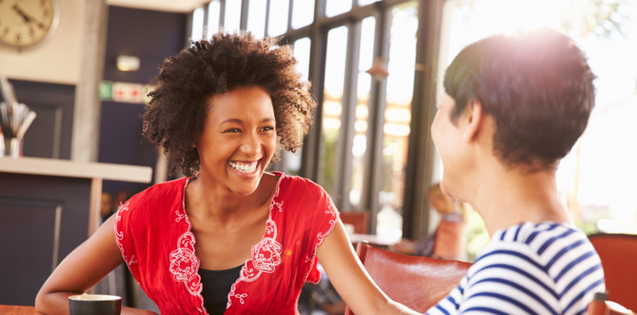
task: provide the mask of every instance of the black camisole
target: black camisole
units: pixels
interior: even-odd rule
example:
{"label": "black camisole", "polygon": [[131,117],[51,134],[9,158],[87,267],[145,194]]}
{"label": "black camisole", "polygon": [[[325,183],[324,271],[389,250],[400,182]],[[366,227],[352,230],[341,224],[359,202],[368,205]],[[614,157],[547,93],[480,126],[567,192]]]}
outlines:
{"label": "black camisole", "polygon": [[201,295],[202,295],[204,302],[204,306],[210,315],[223,315],[225,312],[228,299],[228,295],[233,284],[239,277],[241,269],[243,265],[231,269],[223,270],[210,270],[199,268],[199,273],[203,287]]}

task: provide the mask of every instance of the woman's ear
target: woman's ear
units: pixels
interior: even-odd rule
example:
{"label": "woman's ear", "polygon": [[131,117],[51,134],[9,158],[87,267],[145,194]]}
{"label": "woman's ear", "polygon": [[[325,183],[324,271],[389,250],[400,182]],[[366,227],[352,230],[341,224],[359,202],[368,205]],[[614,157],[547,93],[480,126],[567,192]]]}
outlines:
{"label": "woman's ear", "polygon": [[469,99],[465,112],[462,118],[464,125],[464,133],[463,135],[466,141],[471,141],[475,139],[480,129],[481,124],[483,119],[482,110],[482,105],[480,101],[476,99]]}

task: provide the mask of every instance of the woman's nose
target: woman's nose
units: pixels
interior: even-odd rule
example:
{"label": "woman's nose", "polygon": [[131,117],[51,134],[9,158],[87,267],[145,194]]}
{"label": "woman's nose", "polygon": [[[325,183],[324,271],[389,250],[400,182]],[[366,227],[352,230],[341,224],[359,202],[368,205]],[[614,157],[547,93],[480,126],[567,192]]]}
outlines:
{"label": "woman's nose", "polygon": [[242,151],[250,156],[254,156],[256,157],[261,153],[262,149],[262,142],[258,135],[256,134],[250,134],[245,136],[244,140],[241,146]]}

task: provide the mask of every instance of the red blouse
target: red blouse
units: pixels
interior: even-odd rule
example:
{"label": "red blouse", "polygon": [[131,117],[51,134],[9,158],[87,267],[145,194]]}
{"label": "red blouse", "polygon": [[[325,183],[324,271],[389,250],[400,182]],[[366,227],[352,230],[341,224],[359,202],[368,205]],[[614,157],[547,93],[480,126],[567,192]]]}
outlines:
{"label": "red blouse", "polygon": [[[297,303],[304,282],[317,283],[320,279],[316,255],[318,248],[326,236],[332,231],[338,218],[338,213],[329,196],[322,188],[309,180],[280,173],[273,173],[279,177],[269,210],[265,233],[260,242],[252,246],[252,258],[246,261],[239,278],[232,286],[228,299],[226,314],[298,314]],[[128,266],[136,280],[149,297],[157,304],[162,314],[208,314],[203,305],[202,286],[198,272],[200,262],[195,253],[195,238],[191,231],[191,225],[185,210],[185,189],[190,179],[184,178],[155,185],[136,195],[119,208],[114,226],[117,243]]]}

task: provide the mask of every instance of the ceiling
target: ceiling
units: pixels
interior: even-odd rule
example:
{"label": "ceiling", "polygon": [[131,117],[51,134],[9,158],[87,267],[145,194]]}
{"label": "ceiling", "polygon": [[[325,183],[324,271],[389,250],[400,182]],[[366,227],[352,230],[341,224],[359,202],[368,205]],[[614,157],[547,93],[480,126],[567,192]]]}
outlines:
{"label": "ceiling", "polygon": [[134,8],[150,10],[173,12],[189,12],[205,3],[209,2],[211,0],[106,0],[108,5]]}

